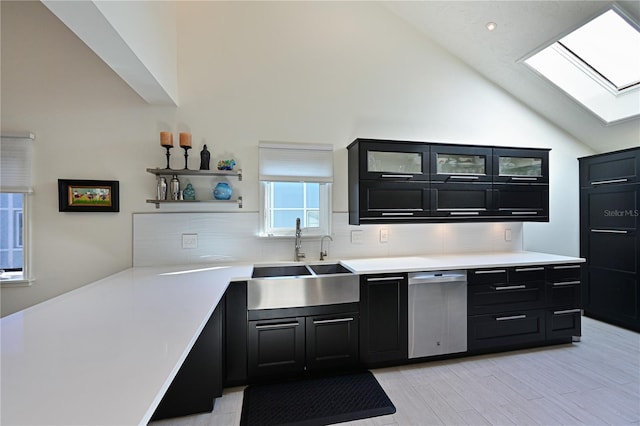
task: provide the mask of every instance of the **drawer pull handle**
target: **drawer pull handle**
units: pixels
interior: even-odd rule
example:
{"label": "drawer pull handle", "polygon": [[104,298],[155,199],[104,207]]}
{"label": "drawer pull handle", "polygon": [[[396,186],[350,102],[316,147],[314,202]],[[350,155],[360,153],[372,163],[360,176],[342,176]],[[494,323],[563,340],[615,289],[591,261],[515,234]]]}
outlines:
{"label": "drawer pull handle", "polygon": [[504,273],[507,271],[503,269],[498,269],[500,270],[484,270],[474,271],[475,274],[489,274],[500,273]]}
{"label": "drawer pull handle", "polygon": [[526,272],[539,271],[543,271],[544,269],[544,267],[533,267],[531,268],[517,268],[516,267],[515,272]]}
{"label": "drawer pull handle", "polygon": [[255,329],[265,329],[282,328],[295,327],[299,326],[299,322],[293,322],[291,323],[267,324],[257,325],[256,325]]}
{"label": "drawer pull handle", "polygon": [[514,181],[536,181],[539,179],[536,177],[511,177],[511,180]]}
{"label": "drawer pull handle", "polygon": [[475,180],[479,179],[479,176],[463,176],[451,175],[453,176],[449,176],[448,179],[458,179],[471,180]]}
{"label": "drawer pull handle", "polygon": [[350,317],[348,318],[333,319],[321,320],[313,320],[313,324],[322,324],[339,323],[350,322],[354,320],[354,318]]}
{"label": "drawer pull handle", "polygon": [[527,316],[523,314],[524,315],[515,315],[511,316],[499,317],[495,318],[496,321],[507,321],[512,320],[525,319]]}
{"label": "drawer pull handle", "polygon": [[367,282],[371,282],[388,281],[401,280],[405,278],[402,276],[391,276],[389,277],[380,277],[366,278]]}
{"label": "drawer pull handle", "polygon": [[569,314],[580,313],[581,311],[581,309],[569,309],[567,310],[554,311],[553,314],[555,315],[560,315]]}
{"label": "drawer pull handle", "polygon": [[413,216],[414,213],[410,212],[384,212],[383,211],[382,216]]}
{"label": "drawer pull handle", "polygon": [[577,285],[581,284],[581,281],[567,281],[565,282],[555,282],[554,281],[553,286],[564,286],[573,285]]}
{"label": "drawer pull handle", "polygon": [[511,286],[506,286],[494,287],[494,288],[496,291],[505,290],[526,289],[526,285],[513,285]]}
{"label": "drawer pull handle", "polygon": [[381,177],[384,178],[403,178],[408,179],[413,178],[414,175],[412,174],[382,174]]}
{"label": "drawer pull handle", "polygon": [[600,233],[605,233],[622,234],[626,234],[629,232],[626,230],[614,230],[596,229],[591,229],[591,232]]}
{"label": "drawer pull handle", "polygon": [[598,185],[616,183],[626,182],[629,180],[626,178],[622,178],[620,179],[614,179],[610,180],[596,181],[590,183],[593,185]]}
{"label": "drawer pull handle", "polygon": [[453,211],[448,213],[452,216],[459,216],[464,215],[466,216],[471,215],[479,215],[479,212],[477,211]]}
{"label": "drawer pull handle", "polygon": [[535,211],[512,211],[511,214],[514,215],[536,215],[539,213]]}
{"label": "drawer pull handle", "polygon": [[580,265],[563,265],[559,266],[554,266],[551,268],[555,270],[568,269],[576,269],[580,268]]}

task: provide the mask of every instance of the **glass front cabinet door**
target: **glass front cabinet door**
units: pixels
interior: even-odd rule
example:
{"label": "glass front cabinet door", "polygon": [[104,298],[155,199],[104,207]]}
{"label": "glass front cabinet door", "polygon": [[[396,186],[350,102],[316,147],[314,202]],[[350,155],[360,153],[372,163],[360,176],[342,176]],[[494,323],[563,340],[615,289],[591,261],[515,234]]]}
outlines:
{"label": "glass front cabinet door", "polygon": [[549,150],[537,149],[509,149],[495,148],[493,165],[494,169],[494,182],[515,183],[521,184],[532,183],[549,183],[549,167],[548,160]]}
{"label": "glass front cabinet door", "polygon": [[492,148],[448,145],[431,145],[431,182],[461,183],[488,182],[492,182]]}
{"label": "glass front cabinet door", "polygon": [[375,141],[359,140],[360,160],[360,179],[373,180],[405,181],[416,180],[429,180],[429,145],[422,143],[418,143],[395,141]]}

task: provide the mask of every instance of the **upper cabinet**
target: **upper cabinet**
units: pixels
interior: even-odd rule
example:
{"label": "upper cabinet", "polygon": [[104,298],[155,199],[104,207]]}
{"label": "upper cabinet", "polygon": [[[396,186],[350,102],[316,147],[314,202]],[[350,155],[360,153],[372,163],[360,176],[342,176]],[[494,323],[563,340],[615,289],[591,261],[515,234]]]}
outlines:
{"label": "upper cabinet", "polygon": [[353,149],[360,151],[357,159],[360,179],[371,179],[392,181],[397,180],[405,181],[414,180],[429,180],[429,148],[427,144],[397,141],[388,141],[366,140],[361,139]]}
{"label": "upper cabinet", "polygon": [[627,184],[640,182],[640,154],[637,148],[633,148],[626,150],[618,151],[613,153],[596,155],[580,159],[580,187],[585,188],[603,187],[614,184]]}
{"label": "upper cabinet", "polygon": [[349,170],[349,224],[356,225],[367,223],[452,222],[469,221],[548,221],[549,149],[513,148],[365,139],[357,139],[348,146]]}
{"label": "upper cabinet", "polygon": [[548,158],[549,150],[535,149],[529,149],[493,148],[493,163],[494,171],[493,182],[518,183],[516,184],[529,183],[549,183],[549,171]]}
{"label": "upper cabinet", "polygon": [[430,180],[434,182],[461,183],[460,182],[492,182],[492,148],[488,147],[473,147],[462,145],[431,145],[430,151],[431,153],[431,176]]}

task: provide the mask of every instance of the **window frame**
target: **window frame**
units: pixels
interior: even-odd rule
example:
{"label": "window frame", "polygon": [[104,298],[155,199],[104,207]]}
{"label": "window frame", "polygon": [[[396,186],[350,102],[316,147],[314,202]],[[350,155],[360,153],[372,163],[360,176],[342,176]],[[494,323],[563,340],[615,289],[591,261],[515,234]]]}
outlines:
{"label": "window frame", "polygon": [[[260,224],[259,237],[295,237],[295,223],[292,223],[290,227],[280,228],[274,228],[272,225],[273,209],[271,205],[273,199],[272,188],[274,183],[287,182],[291,181],[260,181]],[[320,185],[319,190],[319,227],[302,227],[302,237],[318,237],[331,234],[332,196],[332,183],[326,182],[300,181],[300,183],[317,183]],[[304,206],[300,207],[305,210]]]}
{"label": "window frame", "polygon": [[[22,232],[20,236],[22,239],[22,251],[23,259],[21,272],[9,269],[5,270],[0,281],[1,287],[22,286],[29,286],[35,281],[31,276],[31,254],[30,250],[31,246],[30,242],[31,228],[30,214],[31,208],[31,193],[21,192],[0,191],[0,192],[10,194],[18,194],[22,195]],[[19,236],[15,233],[10,237],[13,242]]]}

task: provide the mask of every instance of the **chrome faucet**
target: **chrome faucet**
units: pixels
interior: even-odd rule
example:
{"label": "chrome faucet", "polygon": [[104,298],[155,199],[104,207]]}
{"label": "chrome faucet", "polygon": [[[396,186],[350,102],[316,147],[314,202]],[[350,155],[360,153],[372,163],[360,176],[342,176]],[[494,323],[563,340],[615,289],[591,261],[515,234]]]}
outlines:
{"label": "chrome faucet", "polygon": [[333,241],[332,237],[330,235],[326,235],[321,238],[320,255],[320,261],[323,261],[328,254],[327,250],[323,250],[323,243],[325,239],[326,238],[327,238],[332,241]]}
{"label": "chrome faucet", "polygon": [[300,218],[296,218],[295,244],[295,249],[294,260],[296,261],[300,261],[300,260],[305,258],[306,257],[305,253],[301,252],[300,253],[301,245],[301,236],[302,234],[300,226]]}

